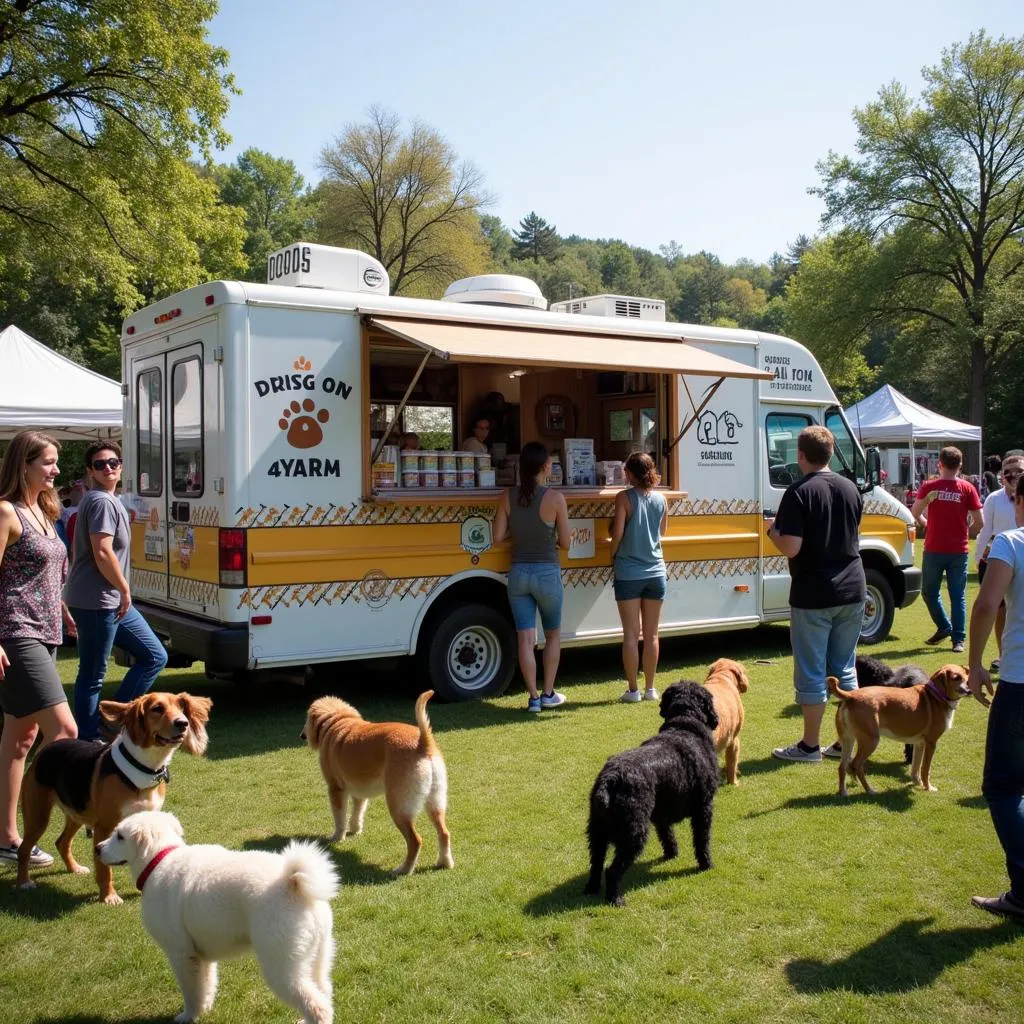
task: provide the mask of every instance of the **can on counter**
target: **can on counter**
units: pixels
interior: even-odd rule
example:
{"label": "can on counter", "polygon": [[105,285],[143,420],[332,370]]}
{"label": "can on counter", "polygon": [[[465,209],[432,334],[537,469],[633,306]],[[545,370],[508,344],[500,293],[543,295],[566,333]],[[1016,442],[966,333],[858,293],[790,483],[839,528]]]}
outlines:
{"label": "can on counter", "polygon": [[425,488],[437,488],[439,485],[439,475],[437,469],[427,469],[421,470],[421,485]]}
{"label": "can on counter", "polygon": [[440,483],[442,488],[456,488],[458,485],[458,473],[454,470],[442,470],[440,473]]}
{"label": "can on counter", "polygon": [[475,458],[473,452],[463,451],[459,451],[454,453],[457,459],[459,472],[468,471],[473,472],[475,469]]}
{"label": "can on counter", "polygon": [[458,468],[458,460],[455,452],[448,451],[440,452],[440,463],[439,468],[445,472],[455,472]]}
{"label": "can on counter", "polygon": [[496,474],[494,468],[486,468],[482,469],[478,469],[476,473],[477,481],[477,486],[484,488],[491,488],[495,487]]}
{"label": "can on counter", "polygon": [[460,469],[457,471],[458,485],[461,488],[471,488],[475,487],[475,473],[473,469]]}
{"label": "can on counter", "polygon": [[420,452],[413,450],[401,452],[401,464],[403,475],[408,472],[417,472],[420,468]]}
{"label": "can on counter", "polygon": [[490,453],[485,452],[474,454],[475,469],[478,471],[484,469],[482,470],[490,469],[492,465]]}
{"label": "can on counter", "polygon": [[420,452],[420,469],[436,471],[438,468],[438,453],[435,451],[426,450]]}
{"label": "can on counter", "polygon": [[418,488],[420,485],[420,474],[419,470],[411,470],[403,469],[402,478],[402,486],[406,488]]}

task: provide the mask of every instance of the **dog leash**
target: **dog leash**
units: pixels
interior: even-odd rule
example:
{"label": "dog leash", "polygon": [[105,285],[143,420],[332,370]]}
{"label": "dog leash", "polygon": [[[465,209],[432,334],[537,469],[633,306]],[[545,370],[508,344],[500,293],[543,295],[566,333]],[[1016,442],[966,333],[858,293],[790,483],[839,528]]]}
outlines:
{"label": "dog leash", "polygon": [[142,891],[145,883],[155,869],[165,857],[175,850],[179,848],[178,846],[168,846],[157,852],[140,874],[136,882],[137,891]]}

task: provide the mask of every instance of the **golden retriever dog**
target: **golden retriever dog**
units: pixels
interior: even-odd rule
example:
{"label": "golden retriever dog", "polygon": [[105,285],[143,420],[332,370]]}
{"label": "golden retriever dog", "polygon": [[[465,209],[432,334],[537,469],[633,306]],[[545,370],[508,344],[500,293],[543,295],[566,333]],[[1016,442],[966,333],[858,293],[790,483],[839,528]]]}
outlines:
{"label": "golden retriever dog", "polygon": [[97,846],[97,854],[105,864],[128,864],[140,892],[143,925],[169,959],[184,1000],[184,1010],[174,1018],[177,1024],[188,1024],[211,1009],[217,990],[217,960],[253,950],[271,990],[310,1024],[331,1024],[333,1017],[331,972],[334,956],[332,901],[338,890],[337,875],[326,852],[313,843],[293,841],[281,853],[231,850],[215,845],[186,845],[179,820],[166,812],[140,812],[119,822],[111,836]]}
{"label": "golden retriever dog", "polygon": [[178,748],[199,756],[206,751],[208,740],[206,726],[213,701],[185,693],[151,692],[128,703],[101,701],[98,709],[105,720],[121,728],[111,746],[75,739],[58,740],[40,750],[25,775],[21,797],[24,836],[19,852],[17,885],[22,888],[35,887],[29,876],[28,854],[48,825],[55,802],[64,812],[65,826],[55,844],[69,872],[88,873],[88,868],[76,862],[71,849],[72,840],[82,826],[93,829],[95,874],[101,901],[112,906],[123,902],[114,889],[111,869],[95,854],[95,847],[110,835],[118,821],[134,812],[163,808],[171,759]]}
{"label": "golden retriever dog", "polygon": [[[319,753],[320,766],[327,787],[335,827],[331,843],[362,832],[368,799],[383,794],[393,821],[406,840],[407,850],[404,862],[393,870],[394,875],[410,874],[414,869],[423,843],[415,828],[415,819],[425,804],[437,833],[439,845],[437,868],[454,867],[449,830],[445,822],[447,798],[447,774],[444,760],[433,736],[425,707],[434,691],[425,691],[415,703],[416,726],[398,722],[374,723],[366,721],[354,707],[337,697],[321,697],[310,706],[301,738]],[[351,797],[353,805],[347,829],[345,825],[347,801]]]}
{"label": "golden retriever dog", "polygon": [[749,689],[749,680],[743,664],[727,658],[719,658],[710,667],[703,685],[711,692],[719,724],[713,733],[717,754],[725,753],[726,781],[731,785],[738,785],[740,740],[740,733],[744,723],[744,708],[741,695]]}
{"label": "golden retriever dog", "polygon": [[865,763],[883,736],[914,745],[911,773],[912,782],[927,791],[937,791],[930,781],[930,766],[938,739],[951,728],[957,704],[969,691],[966,685],[969,670],[964,666],[948,663],[934,673],[928,682],[903,688],[871,687],[848,691],[839,688],[838,678],[828,677],[829,689],[840,701],[836,716],[836,727],[843,750],[839,768],[839,795],[847,796],[847,771],[851,771],[868,794],[875,792],[865,777]]}

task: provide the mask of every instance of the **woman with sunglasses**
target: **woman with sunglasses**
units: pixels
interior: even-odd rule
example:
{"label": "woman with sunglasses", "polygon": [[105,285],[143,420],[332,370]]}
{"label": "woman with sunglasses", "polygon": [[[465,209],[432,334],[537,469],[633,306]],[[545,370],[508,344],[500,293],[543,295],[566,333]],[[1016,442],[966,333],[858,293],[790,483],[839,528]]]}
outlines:
{"label": "woman with sunglasses", "polygon": [[[52,437],[26,429],[12,439],[0,465],[0,705],[3,709],[3,730],[0,739],[0,861],[16,862],[20,839],[17,827],[17,806],[27,755],[40,733],[44,744],[63,738],[75,738],[77,731],[56,666],[56,651],[62,640],[62,613],[61,593],[68,557],[54,527],[61,508],[53,485],[58,473],[58,444]],[[31,867],[48,867],[54,862],[51,855],[34,846],[29,861]]]}
{"label": "woman with sunglasses", "polygon": [[99,700],[112,648],[115,644],[135,659],[113,698],[126,703],[146,693],[168,661],[166,651],[141,614],[132,606],[129,581],[131,535],[127,512],[115,493],[121,474],[121,450],[115,441],[92,444],[86,451],[86,482],[89,488],[79,504],[74,541],[72,566],[65,589],[65,599],[78,630],[79,669],[74,692],[74,712],[81,739],[100,740]]}

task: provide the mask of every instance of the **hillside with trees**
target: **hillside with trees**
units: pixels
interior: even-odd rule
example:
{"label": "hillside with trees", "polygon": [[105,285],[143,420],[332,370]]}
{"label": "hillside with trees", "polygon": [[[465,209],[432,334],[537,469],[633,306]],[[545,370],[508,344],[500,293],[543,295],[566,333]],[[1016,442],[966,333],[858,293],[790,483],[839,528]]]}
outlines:
{"label": "hillside with trees", "polygon": [[374,105],[361,120],[324,128],[319,181],[306,182],[287,155],[249,148],[230,164],[215,158],[228,140],[222,122],[235,89],[227,53],[206,40],[215,0],[139,0],[128,7],[113,0],[19,0],[0,11],[0,326],[13,322],[61,352],[112,377],[119,377],[119,324],[127,312],[176,290],[212,277],[264,280],[266,254],[297,239],[363,249],[385,263],[396,294],[436,297],[457,277],[497,270],[531,277],[551,302],[601,292],[663,298],[671,320],[789,334],[811,347],[847,405],[885,382],[947,415],[984,425],[989,450],[1021,445],[1015,406],[1024,348],[1024,39],[993,39],[981,31],[942,52],[917,97],[894,81],[852,113],[857,132],[855,154],[824,154],[810,188],[826,206],[820,235],[779,240],[779,250],[766,262],[724,260],[671,238],[654,251],[621,240],[558,232],[559,210],[529,210],[512,226],[492,214],[485,172],[453,149],[439,129]]}

